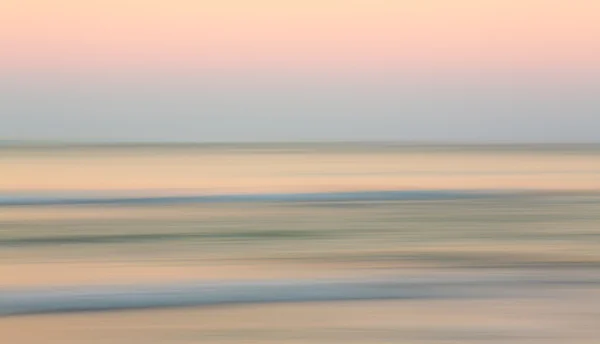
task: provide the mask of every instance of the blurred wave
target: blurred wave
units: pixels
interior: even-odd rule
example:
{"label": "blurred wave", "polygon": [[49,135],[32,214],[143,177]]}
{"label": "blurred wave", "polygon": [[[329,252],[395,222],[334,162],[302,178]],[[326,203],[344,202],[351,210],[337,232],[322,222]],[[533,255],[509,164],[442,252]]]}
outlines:
{"label": "blurred wave", "polygon": [[227,305],[252,303],[329,302],[334,301],[408,299],[469,298],[514,296],[515,290],[510,289],[516,287],[517,294],[527,295],[541,286],[557,286],[600,283],[599,278],[559,279],[519,276],[520,275],[488,276],[480,274],[475,276],[454,278],[434,276],[415,278],[400,277],[372,280],[287,280],[240,282],[203,282],[168,284],[141,284],[118,286],[85,286],[22,290],[3,290],[0,299],[0,316],[99,311],[176,307]]}
{"label": "blurred wave", "polygon": [[442,200],[463,199],[497,197],[515,194],[518,192],[478,190],[411,190],[399,191],[395,190],[383,191],[376,191],[338,192],[316,193],[276,193],[254,194],[211,195],[191,196],[168,196],[146,197],[110,197],[106,196],[78,197],[54,195],[33,196],[29,195],[0,196],[0,206],[45,205],[110,204],[120,205],[133,204],[171,204],[194,203],[269,202],[319,202],[352,201],[388,201],[411,200]]}

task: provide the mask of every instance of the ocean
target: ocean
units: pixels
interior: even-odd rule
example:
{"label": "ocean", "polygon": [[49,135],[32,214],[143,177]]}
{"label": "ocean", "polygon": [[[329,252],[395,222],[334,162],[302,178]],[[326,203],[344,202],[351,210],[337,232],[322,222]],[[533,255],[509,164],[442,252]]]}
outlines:
{"label": "ocean", "polygon": [[290,144],[251,144],[7,145],[0,147],[0,330],[11,343],[538,343],[599,343],[600,337],[594,325],[600,317],[600,146],[590,145],[422,145],[370,143]]}

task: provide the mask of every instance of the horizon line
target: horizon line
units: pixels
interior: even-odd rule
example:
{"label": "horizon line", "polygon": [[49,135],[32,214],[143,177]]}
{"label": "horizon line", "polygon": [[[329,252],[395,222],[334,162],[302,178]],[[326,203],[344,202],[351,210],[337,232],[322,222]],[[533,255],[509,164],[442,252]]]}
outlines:
{"label": "horizon line", "polygon": [[343,144],[410,146],[585,146],[600,145],[600,141],[525,141],[517,140],[513,141],[503,140],[245,140],[241,141],[225,140],[209,140],[205,141],[199,140],[101,140],[45,139],[0,139],[0,146],[34,146],[38,145],[59,146],[107,146],[130,145],[145,146],[168,145],[272,145],[280,144],[287,145],[338,145]]}

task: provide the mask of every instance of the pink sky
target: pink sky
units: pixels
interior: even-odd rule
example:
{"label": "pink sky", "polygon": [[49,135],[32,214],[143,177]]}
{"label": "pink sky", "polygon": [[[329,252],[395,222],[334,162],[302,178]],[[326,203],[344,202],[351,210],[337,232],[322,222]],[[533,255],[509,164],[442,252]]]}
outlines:
{"label": "pink sky", "polygon": [[77,69],[88,72],[161,70],[168,71],[208,70],[217,68],[236,70],[311,70],[332,69],[367,71],[399,69],[423,69],[516,68],[545,67],[560,68],[600,66],[600,2],[592,0],[412,0],[224,0],[214,1],[192,0],[4,0],[0,6],[0,71]]}
{"label": "pink sky", "polygon": [[241,141],[248,140],[461,140],[556,141],[563,142],[598,141],[600,101],[597,96],[600,85],[600,0],[0,0],[0,82],[2,123],[0,137],[33,139]]}

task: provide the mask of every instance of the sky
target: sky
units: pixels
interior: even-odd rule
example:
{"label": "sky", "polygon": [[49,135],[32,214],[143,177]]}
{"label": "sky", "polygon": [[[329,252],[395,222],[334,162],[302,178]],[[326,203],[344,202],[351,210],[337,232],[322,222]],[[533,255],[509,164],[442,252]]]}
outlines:
{"label": "sky", "polygon": [[3,0],[0,9],[0,139],[112,141],[286,141],[323,140],[600,142],[600,1],[594,0],[299,0]]}

